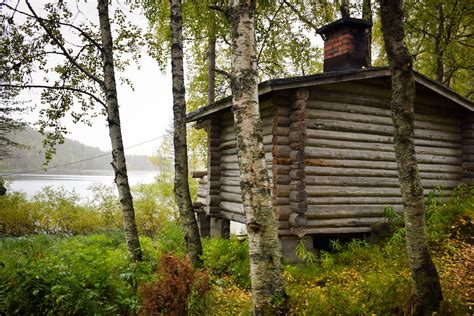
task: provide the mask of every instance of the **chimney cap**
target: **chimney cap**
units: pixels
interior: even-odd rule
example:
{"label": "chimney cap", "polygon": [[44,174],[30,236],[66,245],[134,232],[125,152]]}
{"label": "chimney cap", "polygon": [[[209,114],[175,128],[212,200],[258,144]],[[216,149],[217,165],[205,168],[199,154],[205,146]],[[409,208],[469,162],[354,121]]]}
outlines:
{"label": "chimney cap", "polygon": [[326,40],[327,36],[336,31],[344,27],[356,28],[365,29],[372,27],[372,22],[362,19],[353,18],[347,17],[349,18],[342,18],[322,27],[316,30],[316,33],[322,36],[323,39]]}

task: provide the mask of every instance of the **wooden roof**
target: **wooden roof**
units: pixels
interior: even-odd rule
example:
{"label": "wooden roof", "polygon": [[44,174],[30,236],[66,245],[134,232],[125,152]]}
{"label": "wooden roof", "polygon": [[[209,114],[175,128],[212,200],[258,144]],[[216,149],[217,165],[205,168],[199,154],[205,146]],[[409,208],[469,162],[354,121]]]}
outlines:
{"label": "wooden roof", "polygon": [[[391,73],[388,67],[380,67],[367,69],[331,72],[323,73],[306,76],[293,77],[280,79],[273,79],[265,81],[259,84],[258,89],[259,97],[274,91],[321,85],[326,84],[359,80],[384,77],[390,77]],[[431,79],[415,71],[414,72],[415,82],[425,87],[433,92],[450,100],[471,111],[474,111],[474,103],[438,82]],[[187,114],[186,121],[191,122],[200,120],[212,114],[225,109],[231,107],[232,103],[232,97],[228,96],[212,104],[205,106]]]}

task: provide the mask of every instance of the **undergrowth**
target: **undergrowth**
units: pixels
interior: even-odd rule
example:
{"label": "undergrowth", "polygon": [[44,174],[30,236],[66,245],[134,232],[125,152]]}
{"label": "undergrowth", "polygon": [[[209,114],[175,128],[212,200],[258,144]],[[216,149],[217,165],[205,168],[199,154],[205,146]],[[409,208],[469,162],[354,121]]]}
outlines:
{"label": "undergrowth", "polygon": [[[50,218],[62,219],[61,224],[88,215],[74,200],[61,193],[31,201],[18,194],[10,194],[0,199],[0,206],[19,207],[8,211],[9,216],[20,216],[19,222],[26,227],[7,225],[20,236],[22,229],[34,229],[34,235],[0,238],[0,314],[41,315],[45,314],[104,315],[164,314],[174,311],[178,314],[203,315],[251,315],[251,298],[247,241],[233,237],[229,239],[203,239],[203,271],[194,270],[185,256],[184,237],[177,223],[162,217],[156,226],[147,226],[147,235],[140,239],[144,253],[144,261],[136,264],[129,261],[122,231],[115,229],[94,229],[87,235],[76,235],[74,225],[64,226],[72,231],[38,231],[38,222],[31,221],[32,205],[52,209],[74,211],[70,217],[49,214]],[[309,251],[301,244],[296,250],[303,263],[296,265],[285,265],[283,274],[289,298],[290,315],[323,315],[410,314],[411,283],[405,251],[403,217],[390,208],[385,209],[391,232],[390,237],[374,240],[354,240],[348,243],[333,240],[329,251]],[[473,188],[465,185],[457,188],[450,199],[445,199],[440,188],[433,191],[426,200],[427,233],[434,260],[440,274],[445,300],[441,314],[452,315],[465,314],[466,280],[470,272],[461,270],[467,253],[472,253],[472,221],[474,206]],[[107,199],[103,199],[101,212],[106,213]],[[45,223],[55,228],[56,219]],[[143,204],[153,209],[152,201]],[[113,216],[107,219],[113,222]]]}

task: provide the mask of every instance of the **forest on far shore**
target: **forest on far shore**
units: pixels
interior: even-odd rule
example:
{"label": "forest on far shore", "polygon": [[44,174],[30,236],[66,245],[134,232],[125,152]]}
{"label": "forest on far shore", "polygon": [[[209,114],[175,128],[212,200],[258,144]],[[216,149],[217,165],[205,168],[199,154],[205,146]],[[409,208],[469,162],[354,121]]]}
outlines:
{"label": "forest on far shore", "polygon": [[[85,145],[77,141],[66,138],[63,144],[56,146],[56,153],[52,158],[47,167],[54,171],[62,171],[66,170],[70,171],[89,170],[112,170],[111,164],[112,158],[111,154],[95,147]],[[26,127],[23,131],[12,133],[11,140],[17,143],[24,145],[24,148],[13,148],[10,153],[10,157],[0,160],[0,169],[3,172],[21,172],[35,170],[39,170],[44,167],[45,155],[43,145],[43,136],[36,130],[30,127]],[[126,155],[128,170],[152,170],[156,169],[146,155]],[[68,166],[56,168],[52,167],[66,165]],[[94,159],[89,159],[97,156],[101,156]],[[83,161],[78,163],[70,164],[78,161]]]}

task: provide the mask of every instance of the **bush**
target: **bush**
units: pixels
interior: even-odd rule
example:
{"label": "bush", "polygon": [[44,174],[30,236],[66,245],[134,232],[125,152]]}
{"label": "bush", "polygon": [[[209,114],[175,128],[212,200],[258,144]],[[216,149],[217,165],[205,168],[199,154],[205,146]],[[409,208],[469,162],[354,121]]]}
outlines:
{"label": "bush", "polygon": [[227,276],[234,282],[243,288],[250,288],[250,268],[248,242],[239,240],[234,235],[229,239],[215,238],[203,240],[203,260],[204,266],[208,268],[215,276],[220,277]]}
{"label": "bush", "polygon": [[143,284],[140,288],[140,292],[143,304],[141,312],[146,315],[161,315],[165,314],[174,315],[185,315],[189,313],[198,315],[205,311],[205,298],[210,289],[209,282],[209,278],[207,273],[195,270],[188,258],[182,259],[176,256],[170,255],[164,255],[160,259],[157,269],[157,277],[156,281]]}
{"label": "bush", "polygon": [[51,314],[77,314],[81,315],[104,314],[133,314],[139,304],[132,284],[121,276],[132,269],[128,257],[124,244],[116,245],[114,240],[104,235],[99,235],[84,237],[72,237],[62,238],[51,236],[40,235],[26,238],[22,237],[14,239],[8,238],[0,240],[1,253],[0,258],[1,265],[0,274],[0,314],[42,315]]}

